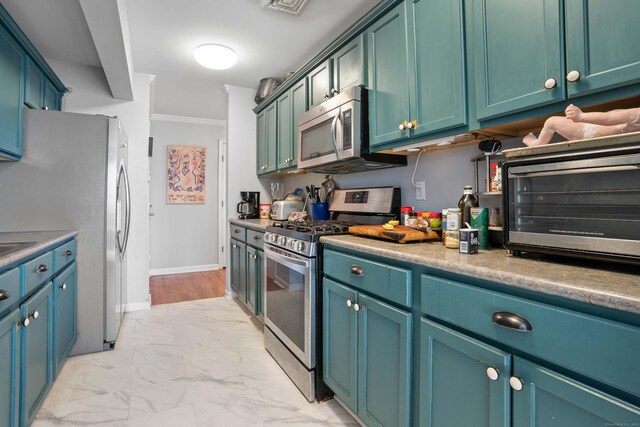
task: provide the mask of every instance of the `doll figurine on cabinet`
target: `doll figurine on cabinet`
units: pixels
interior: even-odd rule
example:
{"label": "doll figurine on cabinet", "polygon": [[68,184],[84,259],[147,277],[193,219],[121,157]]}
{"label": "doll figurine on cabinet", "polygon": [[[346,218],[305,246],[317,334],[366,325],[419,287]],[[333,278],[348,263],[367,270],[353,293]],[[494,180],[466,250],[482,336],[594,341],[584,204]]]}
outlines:
{"label": "doll figurine on cabinet", "polygon": [[538,138],[531,132],[523,139],[523,143],[528,146],[534,146],[547,144],[556,132],[570,141],[622,134],[631,132],[640,131],[640,108],[621,109],[604,112],[591,112],[585,113],[571,103],[565,110],[565,117],[553,116],[546,120]]}

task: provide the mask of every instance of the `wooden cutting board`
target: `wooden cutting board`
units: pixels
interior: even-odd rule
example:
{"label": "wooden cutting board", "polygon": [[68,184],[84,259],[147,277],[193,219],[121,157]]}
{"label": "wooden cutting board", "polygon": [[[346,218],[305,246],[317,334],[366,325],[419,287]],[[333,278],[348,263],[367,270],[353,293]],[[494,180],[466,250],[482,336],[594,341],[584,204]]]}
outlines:
{"label": "wooden cutting board", "polygon": [[427,232],[418,230],[405,226],[396,226],[391,230],[386,230],[380,225],[359,225],[349,227],[349,232],[353,234],[371,237],[375,237],[395,241],[399,243],[405,243],[411,241],[438,240],[441,238],[436,231]]}

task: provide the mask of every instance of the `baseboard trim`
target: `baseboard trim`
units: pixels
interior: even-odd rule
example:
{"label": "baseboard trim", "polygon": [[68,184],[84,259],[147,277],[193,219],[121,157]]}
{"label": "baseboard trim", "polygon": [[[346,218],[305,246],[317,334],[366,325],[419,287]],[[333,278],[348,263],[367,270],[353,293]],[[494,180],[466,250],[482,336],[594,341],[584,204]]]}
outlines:
{"label": "baseboard trim", "polygon": [[181,267],[170,268],[158,269],[153,269],[149,271],[150,276],[156,276],[163,275],[176,274],[196,272],[216,270],[222,269],[218,264],[210,264],[208,265],[189,266]]}
{"label": "baseboard trim", "polygon": [[130,312],[139,311],[149,310],[151,308],[151,304],[150,300],[145,302],[128,304],[126,306],[126,312]]}

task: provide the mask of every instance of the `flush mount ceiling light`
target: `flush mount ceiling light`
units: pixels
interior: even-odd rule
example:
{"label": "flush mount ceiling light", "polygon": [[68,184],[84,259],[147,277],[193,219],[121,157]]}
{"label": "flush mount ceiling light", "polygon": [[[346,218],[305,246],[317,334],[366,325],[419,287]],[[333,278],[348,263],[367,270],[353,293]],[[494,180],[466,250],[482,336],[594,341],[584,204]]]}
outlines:
{"label": "flush mount ceiling light", "polygon": [[234,65],[237,61],[237,55],[234,50],[226,46],[217,44],[205,44],[197,47],[194,52],[194,57],[199,64],[207,68],[218,70],[228,69]]}

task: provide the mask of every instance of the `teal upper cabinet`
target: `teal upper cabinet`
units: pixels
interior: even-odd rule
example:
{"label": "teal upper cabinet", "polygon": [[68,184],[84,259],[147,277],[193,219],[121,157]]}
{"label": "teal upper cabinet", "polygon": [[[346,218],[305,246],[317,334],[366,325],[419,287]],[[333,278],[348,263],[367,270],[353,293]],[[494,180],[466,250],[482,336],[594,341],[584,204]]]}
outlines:
{"label": "teal upper cabinet", "polygon": [[378,146],[395,141],[400,141],[466,125],[467,119],[464,24],[462,0],[406,0],[369,28],[367,35],[369,67],[370,107],[370,124],[371,146]]}
{"label": "teal upper cabinet", "polygon": [[300,82],[296,83],[290,90],[292,118],[292,137],[291,156],[293,159],[290,166],[294,166],[297,164],[298,150],[298,122],[299,118],[304,112],[308,111],[309,106],[308,95],[308,88],[307,79],[303,78]]}
{"label": "teal upper cabinet", "polygon": [[467,124],[466,84],[465,59],[463,0],[409,0],[408,21],[410,30],[409,43],[409,57],[410,65],[409,70],[413,71],[410,83],[410,118],[418,124],[411,132],[415,136],[465,125]]}
{"label": "teal upper cabinet", "polygon": [[257,174],[260,175],[276,171],[276,159],[277,133],[277,102],[270,105],[262,112],[257,117]]}
{"label": "teal upper cabinet", "polygon": [[0,123],[0,158],[17,159],[22,155],[22,114],[23,96],[22,89],[24,76],[22,72],[23,53],[9,33],[0,26],[0,77]]}
{"label": "teal upper cabinet", "polygon": [[318,105],[331,96],[330,88],[332,87],[331,60],[328,59],[313,70],[307,76],[309,84],[309,108],[311,108]]}
{"label": "teal upper cabinet", "polygon": [[369,98],[370,146],[374,146],[409,137],[409,132],[402,132],[398,129],[400,124],[410,119],[409,102],[409,86],[407,49],[406,4],[403,2],[369,28],[367,32],[367,43],[369,67],[368,85],[370,89]]}
{"label": "teal upper cabinet", "polygon": [[292,153],[293,130],[292,125],[291,98],[291,93],[288,91],[279,97],[277,101],[277,135],[278,139],[277,148],[277,169],[285,169],[289,168],[293,160]]}
{"label": "teal upper cabinet", "polygon": [[59,93],[51,83],[48,80],[45,84],[43,89],[44,93],[43,97],[44,103],[43,108],[47,110],[59,110]]}
{"label": "teal upper cabinet", "polygon": [[43,99],[43,88],[45,79],[43,74],[39,67],[31,60],[27,58],[25,66],[26,68],[25,91],[25,95],[24,104],[30,108],[39,109],[43,108],[44,104]]}
{"label": "teal upper cabinet", "polygon": [[637,22],[640,15],[640,2],[636,0],[565,0],[567,80],[568,97],[594,92],[640,81],[640,27]]}
{"label": "teal upper cabinet", "polygon": [[563,47],[562,2],[555,0],[474,0],[474,21],[473,31],[474,39],[476,98],[476,113],[479,120],[486,119],[561,100],[564,96],[565,84],[563,73]]}
{"label": "teal upper cabinet", "polygon": [[361,35],[353,40],[343,47],[331,57],[333,68],[333,83],[331,91],[332,95],[339,93],[350,87],[357,86],[366,86],[366,50],[365,43],[366,39],[363,33]]}

